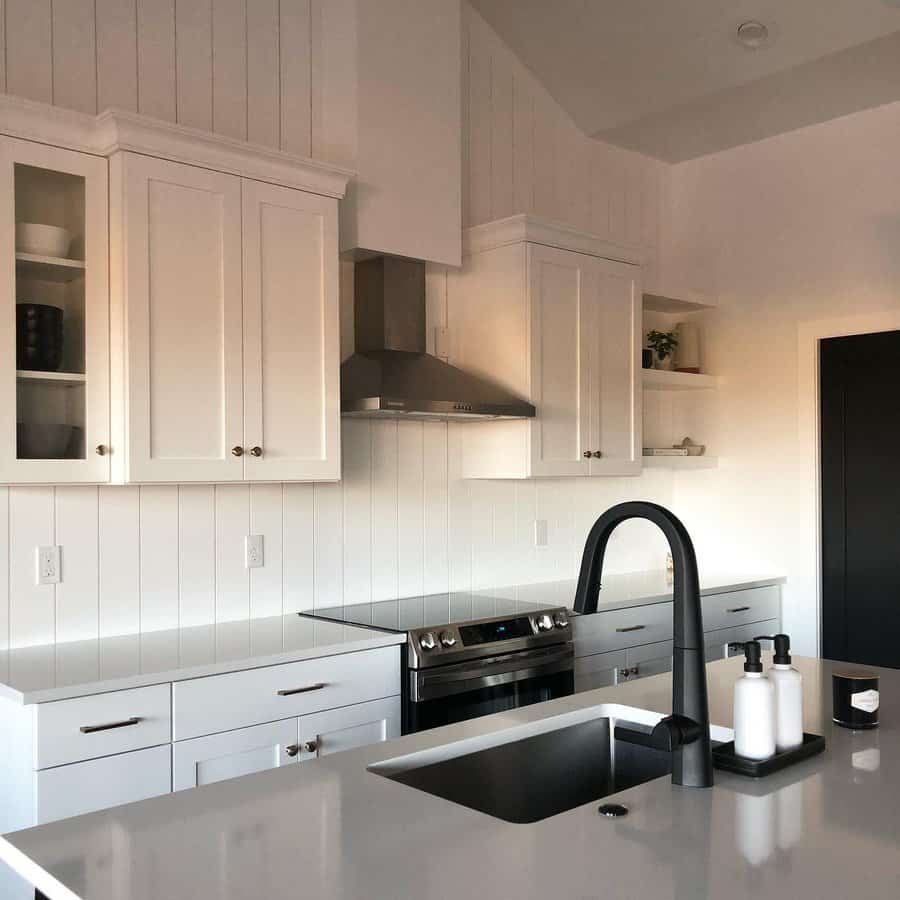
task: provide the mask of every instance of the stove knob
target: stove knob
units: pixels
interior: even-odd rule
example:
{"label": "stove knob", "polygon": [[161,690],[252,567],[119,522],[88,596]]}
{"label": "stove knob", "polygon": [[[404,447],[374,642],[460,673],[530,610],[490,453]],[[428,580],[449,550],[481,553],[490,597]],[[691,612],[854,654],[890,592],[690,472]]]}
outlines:
{"label": "stove knob", "polygon": [[456,639],[452,632],[448,631],[443,631],[440,635],[440,642],[443,647],[450,648],[456,644]]}
{"label": "stove knob", "polygon": [[429,651],[434,649],[436,645],[434,634],[430,632],[420,635],[419,644],[423,650]]}
{"label": "stove knob", "polygon": [[568,624],[568,619],[565,613],[556,613],[553,617],[554,624],[557,628],[561,629],[565,628]]}
{"label": "stove knob", "polygon": [[538,616],[536,622],[539,631],[548,631],[553,629],[553,622],[551,618],[548,614],[543,614]]}

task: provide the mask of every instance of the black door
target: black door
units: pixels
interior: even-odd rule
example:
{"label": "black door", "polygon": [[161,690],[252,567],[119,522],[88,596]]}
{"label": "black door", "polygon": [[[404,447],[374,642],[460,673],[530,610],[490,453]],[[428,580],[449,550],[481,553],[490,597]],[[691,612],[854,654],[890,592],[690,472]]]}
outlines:
{"label": "black door", "polygon": [[900,668],[900,331],[823,340],[820,348],[821,402],[823,653],[829,658]]}

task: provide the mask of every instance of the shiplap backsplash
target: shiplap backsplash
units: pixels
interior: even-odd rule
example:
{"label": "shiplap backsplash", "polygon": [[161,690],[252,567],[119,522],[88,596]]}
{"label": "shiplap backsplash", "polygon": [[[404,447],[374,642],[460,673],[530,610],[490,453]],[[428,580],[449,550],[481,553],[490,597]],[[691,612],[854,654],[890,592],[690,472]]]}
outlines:
{"label": "shiplap backsplash", "polygon": [[[587,528],[604,508],[619,500],[637,498],[671,502],[672,474],[658,470],[630,479],[575,479],[522,482],[472,482],[457,477],[465,425],[346,421],[343,430],[344,473],[341,484],[191,485],[133,487],[0,487],[0,648],[134,632],[427,592],[473,589],[574,577]],[[337,156],[328,124],[329,66],[341,65],[323,50],[323,33],[341,34],[340,17],[353,13],[350,0],[0,0],[0,90],[89,112],[116,106],[342,164],[354,162]],[[586,138],[482,19],[466,6],[464,18],[464,220],[470,225],[519,212],[536,213],[601,235],[656,251],[663,164]],[[666,550],[659,535],[639,523],[626,523],[610,542],[609,571],[627,571],[659,566]],[[35,547],[61,544],[63,581],[57,586],[35,586]],[[428,325],[445,323],[444,272],[431,266],[428,275]],[[265,567],[243,568],[243,538],[248,533],[264,534]],[[548,547],[534,547],[534,520],[548,520]],[[352,334],[344,331],[344,351],[352,349]]]}

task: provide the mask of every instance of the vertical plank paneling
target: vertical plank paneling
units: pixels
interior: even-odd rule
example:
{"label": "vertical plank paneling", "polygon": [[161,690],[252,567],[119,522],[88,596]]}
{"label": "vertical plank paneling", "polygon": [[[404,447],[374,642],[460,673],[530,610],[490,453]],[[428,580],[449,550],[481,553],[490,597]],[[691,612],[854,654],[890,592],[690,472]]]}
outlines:
{"label": "vertical plank paneling", "polygon": [[216,490],[216,622],[244,619],[249,616],[249,573],[244,564],[244,540],[249,531],[249,489],[247,485],[236,484],[232,485],[217,485]]}
{"label": "vertical plank paneling", "polygon": [[527,78],[521,73],[516,73],[513,83],[513,172],[514,212],[519,213],[528,213],[534,210],[534,119],[533,98]]}
{"label": "vertical plank paneling", "polygon": [[315,550],[314,569],[315,574],[314,591],[314,605],[318,608],[343,603],[343,570],[344,560],[342,486],[338,483],[317,483],[314,487],[314,546]]}
{"label": "vertical plank paneling", "polygon": [[214,132],[239,139],[247,139],[247,58],[246,35],[246,0],[212,0],[212,62],[213,72],[212,127]]}
{"label": "vertical plank paneling", "polygon": [[247,79],[248,141],[270,147],[278,147],[280,143],[280,118],[278,109],[280,94],[279,27],[278,0],[255,0],[247,3]]}
{"label": "vertical plank paneling", "polygon": [[315,539],[314,486],[306,484],[283,484],[283,603],[285,614],[314,608],[315,570]]}
{"label": "vertical plank paneling", "polygon": [[175,8],[176,86],[176,109],[177,119],[180,124],[212,131],[213,77],[212,54],[212,13],[210,0],[177,0]]}
{"label": "vertical plank paneling", "polygon": [[491,219],[491,65],[491,56],[481,20],[472,16],[472,25],[469,32],[469,52],[468,69],[469,77],[468,132],[469,224],[473,225],[485,222]]}
{"label": "vertical plank paneling", "polygon": [[136,0],[96,0],[97,105],[99,112],[111,107],[133,111],[137,110],[137,21]]}
{"label": "vertical plank paneling", "polygon": [[178,487],[166,485],[143,486],[140,490],[140,544],[141,602],[140,631],[151,631],[178,627]]}
{"label": "vertical plank paneling", "polygon": [[342,448],[343,470],[342,474],[344,565],[344,603],[358,603],[371,601],[373,530],[378,525],[372,518],[372,463],[371,422],[364,420],[345,419],[342,423]]}
{"label": "vertical plank paneling", "polygon": [[397,507],[398,529],[398,595],[402,597],[417,596],[423,593],[424,583],[424,428],[421,422],[402,422],[398,422],[398,500]]}
{"label": "vertical plank paneling", "polygon": [[427,594],[449,591],[448,558],[448,507],[447,424],[425,422],[423,437],[423,535],[424,577],[423,592]]}
{"label": "vertical plank paneling", "polygon": [[609,146],[601,142],[592,142],[591,151],[590,185],[591,195],[590,230],[595,234],[608,240],[610,233],[610,199],[611,193],[609,155]]}
{"label": "vertical plank paneling", "polygon": [[635,153],[626,150],[625,157],[626,224],[626,230],[625,239],[629,244],[636,245],[641,242],[642,234],[642,219],[643,205],[642,201],[643,189],[643,176],[641,164],[641,157]]}
{"label": "vertical plank paneling", "polygon": [[54,516],[53,487],[9,487],[9,516],[10,520],[9,551],[10,560],[9,579],[10,604],[9,631],[10,646],[19,647],[52,642],[55,636],[55,589],[53,585],[36,585],[36,547],[54,544]]}
{"label": "vertical plank paneling", "polygon": [[534,541],[534,525],[536,518],[536,486],[534,481],[522,480],[515,483],[515,541],[514,560],[518,574],[513,583],[527,583],[536,581],[535,568],[535,555],[545,548],[536,548]]}
{"label": "vertical plank paneling", "polygon": [[100,637],[135,633],[140,630],[140,593],[141,567],[140,544],[140,487],[100,487],[99,492],[99,627]]}
{"label": "vertical plank paneling", "polygon": [[374,524],[372,536],[372,596],[375,601],[397,597],[398,580],[398,430],[396,421],[372,422],[372,520]]}
{"label": "vertical plank paneling", "polygon": [[68,0],[62,3],[54,3],[52,7],[53,18],[52,27],[53,104],[93,114],[97,112],[97,103],[95,5],[94,0]]}
{"label": "vertical plank paneling", "polygon": [[448,564],[448,583],[450,591],[467,591],[471,589],[472,579],[471,506],[471,497],[470,493],[473,482],[462,478],[462,460],[465,424],[449,422],[447,426],[448,529],[447,540]]}
{"label": "vertical plank paneling", "polygon": [[509,216],[514,212],[514,165],[513,156],[514,112],[512,67],[506,54],[495,48],[491,58],[491,125],[490,129],[491,147],[491,218],[497,219]]}
{"label": "vertical plank paneling", "polygon": [[0,0],[0,92],[6,92],[6,7],[5,9],[6,0]]}
{"label": "vertical plank paneling", "polygon": [[280,0],[280,87],[281,149],[305,156],[311,156],[311,19],[310,0]]}
{"label": "vertical plank paneling", "polygon": [[255,484],[250,487],[250,517],[249,534],[263,534],[264,544],[264,563],[262,567],[249,570],[250,578],[250,614],[252,618],[280,615],[282,611],[283,514],[282,501],[282,488],[280,484]]}
{"label": "vertical plank paneling", "polygon": [[556,218],[558,207],[556,189],[555,135],[557,114],[552,101],[542,88],[535,92],[534,103],[534,139],[533,143],[534,165],[534,211],[539,215]]}
{"label": "vertical plank paneling", "polygon": [[179,620],[181,627],[211,623],[215,621],[216,557],[215,487],[208,485],[180,485],[179,490]]}
{"label": "vertical plank paneling", "polygon": [[99,637],[99,578],[98,555],[99,550],[98,487],[69,486],[55,488],[56,543],[62,547],[62,580],[56,590],[56,641],[71,641]]}
{"label": "vertical plank paneling", "polygon": [[490,586],[492,569],[496,564],[496,553],[494,545],[494,509],[499,482],[476,480],[470,486],[471,505],[470,510],[469,536],[471,544],[471,581],[473,590],[483,589]]}
{"label": "vertical plank paneling", "polygon": [[659,215],[659,165],[654,161],[641,159],[642,177],[641,185],[642,191],[641,238],[642,244],[647,247],[656,247],[658,243]]}
{"label": "vertical plank paneling", "polygon": [[138,107],[140,113],[170,121],[176,121],[175,0],[137,0],[137,35]]}
{"label": "vertical plank paneling", "polygon": [[[0,489],[0,651],[6,650],[9,645],[9,583],[10,579],[9,562],[9,489],[3,485]],[[2,3],[0,3],[0,17],[2,17]]]}
{"label": "vertical plank paneling", "polygon": [[5,0],[6,91],[11,94],[46,103],[53,103],[52,64],[52,41],[51,0]]}
{"label": "vertical plank paneling", "polygon": [[608,152],[609,204],[609,239],[616,242],[625,242],[627,238],[626,189],[625,152],[615,147],[610,147]]}

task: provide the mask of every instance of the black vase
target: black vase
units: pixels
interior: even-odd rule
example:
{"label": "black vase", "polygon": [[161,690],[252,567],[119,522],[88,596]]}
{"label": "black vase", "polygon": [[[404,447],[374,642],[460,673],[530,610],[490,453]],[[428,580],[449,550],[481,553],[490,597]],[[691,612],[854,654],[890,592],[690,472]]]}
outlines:
{"label": "black vase", "polygon": [[653,366],[653,351],[650,349],[642,349],[642,365],[643,369],[651,369]]}
{"label": "black vase", "polygon": [[16,350],[17,368],[23,370],[58,371],[62,363],[63,353],[63,310],[53,306],[30,303],[16,304]]}

